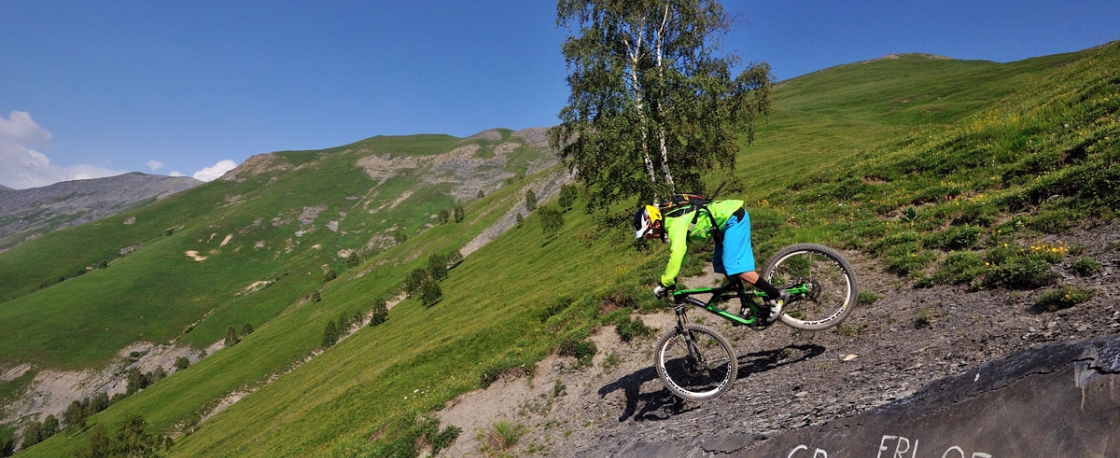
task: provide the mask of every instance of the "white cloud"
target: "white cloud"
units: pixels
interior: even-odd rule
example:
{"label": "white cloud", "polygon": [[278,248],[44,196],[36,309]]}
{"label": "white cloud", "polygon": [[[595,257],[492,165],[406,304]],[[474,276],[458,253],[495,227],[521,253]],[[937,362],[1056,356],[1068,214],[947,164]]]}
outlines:
{"label": "white cloud", "polygon": [[63,181],[104,177],[118,175],[125,172],[96,167],[86,164],[71,166],[53,166],[47,155],[35,148],[48,149],[51,138],[51,133],[36,123],[27,112],[13,110],[6,119],[0,115],[0,184],[15,189],[24,189],[45,186]]}
{"label": "white cloud", "polygon": [[28,147],[49,145],[51,137],[51,133],[37,124],[31,117],[29,113],[16,110],[12,110],[9,115],[9,119],[5,119],[0,115],[0,142],[26,146]]}
{"label": "white cloud", "polygon": [[153,172],[163,167],[163,163],[155,160],[150,160],[146,162],[146,164]]}
{"label": "white cloud", "polygon": [[229,171],[235,168],[238,164],[231,160],[222,160],[212,166],[201,169],[193,175],[193,178],[206,182],[208,182],[220,177]]}

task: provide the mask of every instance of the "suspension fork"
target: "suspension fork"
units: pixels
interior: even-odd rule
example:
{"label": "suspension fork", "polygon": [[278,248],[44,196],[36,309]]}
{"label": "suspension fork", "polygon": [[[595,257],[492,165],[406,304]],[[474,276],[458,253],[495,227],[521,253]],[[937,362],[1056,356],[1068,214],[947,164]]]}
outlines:
{"label": "suspension fork", "polygon": [[684,304],[678,303],[675,307],[675,311],[677,319],[677,332],[684,337],[685,345],[688,351],[691,361],[695,363],[697,367],[705,367],[706,363],[702,354],[693,338],[693,336],[686,326],[687,320]]}

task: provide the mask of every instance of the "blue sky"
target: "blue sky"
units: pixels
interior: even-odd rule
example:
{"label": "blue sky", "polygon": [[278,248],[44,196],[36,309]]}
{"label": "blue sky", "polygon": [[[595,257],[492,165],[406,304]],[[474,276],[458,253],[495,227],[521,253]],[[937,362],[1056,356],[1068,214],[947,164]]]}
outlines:
{"label": "blue sky", "polygon": [[[334,147],[373,136],[442,133],[462,137],[495,127],[515,129],[554,125],[567,98],[566,69],[559,47],[568,31],[555,25],[555,1],[518,0],[302,1],[104,1],[4,0],[0,10],[0,185],[20,189],[132,171],[159,174],[178,174],[210,180],[256,153]],[[1120,1],[798,1],[723,1],[737,22],[722,47],[746,61],[767,61],[778,79],[787,79],[836,65],[881,57],[885,54],[915,52],[1002,62],[1078,50],[1120,39]]]}

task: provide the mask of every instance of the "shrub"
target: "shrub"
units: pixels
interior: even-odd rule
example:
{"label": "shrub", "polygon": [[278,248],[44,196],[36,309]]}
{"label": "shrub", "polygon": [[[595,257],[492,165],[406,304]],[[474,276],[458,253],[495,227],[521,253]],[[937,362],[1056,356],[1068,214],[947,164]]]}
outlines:
{"label": "shrub", "polygon": [[881,296],[873,292],[865,291],[860,291],[857,298],[857,305],[871,305],[875,303]]}
{"label": "shrub", "polygon": [[1033,310],[1040,312],[1052,312],[1072,307],[1076,305],[1087,301],[1095,296],[1095,291],[1079,285],[1064,285],[1058,288],[1051,289],[1040,294],[1034,303]]}
{"label": "shrub", "polygon": [[494,423],[486,434],[485,439],[485,446],[494,451],[503,452],[508,450],[516,445],[521,436],[525,434],[526,428],[523,424],[517,423],[511,423],[501,420]]}
{"label": "shrub", "polygon": [[487,388],[506,374],[525,375],[530,373],[524,361],[514,358],[505,358],[493,362],[487,365],[480,376],[480,387]]}
{"label": "shrub", "polygon": [[623,342],[629,342],[636,337],[641,337],[653,335],[653,330],[644,324],[644,322],[638,317],[633,318],[624,316],[619,318],[615,324],[616,330]]}
{"label": "shrub", "polygon": [[589,364],[591,360],[597,352],[597,345],[593,342],[573,337],[566,337],[559,343],[558,354],[561,356],[568,356],[576,358],[578,365],[582,366]]}
{"label": "shrub", "polygon": [[236,329],[232,324],[227,327],[227,331],[225,335],[224,343],[226,347],[229,347],[236,344],[241,340]]}
{"label": "shrub", "polygon": [[440,281],[447,278],[448,274],[446,255],[438,253],[432,253],[429,257],[429,261],[428,268],[430,277],[436,281]]}
{"label": "shrub", "polygon": [[246,336],[254,332],[254,329],[252,325],[248,323],[245,323],[242,328],[241,330],[241,334],[242,336]]}
{"label": "shrub", "polygon": [[421,302],[426,307],[431,307],[441,300],[443,294],[438,282],[430,279],[423,282],[419,292]]}
{"label": "shrub", "polygon": [[1083,277],[1093,275],[1101,266],[1101,264],[1091,258],[1085,257],[1080,257],[1069,266],[1071,270],[1078,275]]}
{"label": "shrub", "polygon": [[191,361],[186,357],[182,356],[177,358],[174,364],[175,369],[180,371],[185,369],[189,367]]}
{"label": "shrub", "polygon": [[387,308],[386,300],[383,297],[376,300],[372,310],[372,317],[369,326],[377,326],[387,321],[389,312]]}
{"label": "shrub", "polygon": [[940,232],[925,237],[922,242],[925,248],[934,248],[941,249],[946,251],[968,249],[976,245],[983,233],[982,229],[965,225],[967,226],[953,226]]}
{"label": "shrub", "polygon": [[941,284],[969,284],[975,279],[983,274],[983,263],[979,254],[971,252],[954,252],[949,254],[938,269],[935,271],[930,279],[930,283]]}
{"label": "shrub", "polygon": [[542,229],[545,236],[550,237],[557,237],[564,224],[564,220],[562,212],[550,206],[540,207],[539,216]]}
{"label": "shrub", "polygon": [[984,274],[973,281],[973,286],[982,287],[1003,286],[1013,288],[1033,288],[1052,284],[1059,278],[1058,274],[1051,269],[1052,265],[1060,260],[1057,252],[1045,245],[1033,247],[1029,250],[1005,247],[990,250],[985,254],[986,270]]}
{"label": "shrub", "polygon": [[1077,218],[1071,212],[1064,210],[1049,210],[1043,211],[1027,222],[1027,226],[1034,230],[1048,234],[1060,234],[1072,227]]}
{"label": "shrub", "polygon": [[346,261],[348,267],[357,267],[361,262],[361,258],[359,254],[355,251],[349,254]]}
{"label": "shrub", "polygon": [[335,270],[332,269],[327,271],[324,275],[323,283],[326,283],[332,281],[337,278],[337,274]]}
{"label": "shrub", "polygon": [[888,251],[886,258],[888,271],[904,276],[919,272],[936,259],[936,255],[932,252],[921,250],[916,243],[909,243],[897,247]]}
{"label": "shrub", "polygon": [[532,189],[528,189],[525,194],[525,205],[526,211],[530,213],[534,212],[537,208],[537,197]]}
{"label": "shrub", "polygon": [[411,297],[420,291],[420,288],[423,284],[429,278],[430,274],[428,270],[420,269],[413,269],[406,278],[404,285],[404,290],[407,296]]}
{"label": "shrub", "polygon": [[337,343],[341,337],[341,333],[334,320],[330,320],[325,327],[323,333],[321,343],[321,347],[325,349],[330,347]]}

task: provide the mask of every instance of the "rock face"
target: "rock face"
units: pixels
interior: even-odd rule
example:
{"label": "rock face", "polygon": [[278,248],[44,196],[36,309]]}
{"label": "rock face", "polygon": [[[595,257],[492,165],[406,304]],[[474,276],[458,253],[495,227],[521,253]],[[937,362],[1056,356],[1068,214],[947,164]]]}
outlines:
{"label": "rock face", "polygon": [[640,440],[619,451],[614,457],[708,457],[712,456],[814,458],[879,457],[905,458],[1080,457],[1120,457],[1120,335],[1114,334],[1084,340],[1051,344],[1026,350],[997,361],[986,363],[966,373],[936,381],[907,399],[856,416],[763,439],[744,436],[700,436],[686,443],[656,443]]}
{"label": "rock face", "polygon": [[112,177],[62,182],[43,187],[21,190],[0,189],[0,252],[4,251],[31,239],[53,231],[81,224],[113,215],[145,200],[153,198],[159,199],[204,183],[191,177],[175,177],[129,173]]}

